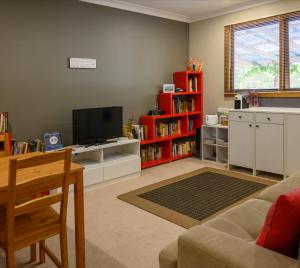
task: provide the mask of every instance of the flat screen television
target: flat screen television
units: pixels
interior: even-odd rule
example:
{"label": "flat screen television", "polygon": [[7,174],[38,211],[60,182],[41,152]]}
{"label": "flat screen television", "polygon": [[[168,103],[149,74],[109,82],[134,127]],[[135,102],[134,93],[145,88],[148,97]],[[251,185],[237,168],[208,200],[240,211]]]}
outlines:
{"label": "flat screen television", "polygon": [[123,116],[122,107],[104,107],[100,108],[81,109],[73,110],[73,144],[87,145],[88,144],[99,143],[107,141],[109,139],[117,138],[122,136]]}

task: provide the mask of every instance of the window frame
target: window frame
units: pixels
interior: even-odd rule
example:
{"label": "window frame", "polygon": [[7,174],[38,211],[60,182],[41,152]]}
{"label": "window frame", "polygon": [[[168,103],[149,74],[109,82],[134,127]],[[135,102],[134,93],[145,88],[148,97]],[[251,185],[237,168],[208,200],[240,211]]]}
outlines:
{"label": "window frame", "polygon": [[224,31],[224,96],[233,96],[239,92],[244,92],[241,90],[235,92],[234,85],[234,31],[239,29],[243,29],[255,27],[274,22],[279,22],[280,31],[279,36],[280,49],[279,54],[279,89],[272,90],[272,91],[264,89],[258,91],[260,97],[288,97],[286,98],[300,97],[300,88],[290,88],[290,67],[289,44],[289,21],[294,20],[300,19],[300,11],[299,11],[289,13],[273,16],[267,18],[259,19],[241,23],[225,26]]}

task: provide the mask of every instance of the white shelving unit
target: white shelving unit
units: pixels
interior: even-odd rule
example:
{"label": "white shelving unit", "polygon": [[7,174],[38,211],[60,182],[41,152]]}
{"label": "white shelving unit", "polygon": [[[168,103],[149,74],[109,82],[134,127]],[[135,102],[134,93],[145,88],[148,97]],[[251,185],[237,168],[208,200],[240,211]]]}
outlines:
{"label": "white shelving unit", "polygon": [[72,161],[81,164],[84,168],[84,186],[94,185],[105,181],[122,177],[133,174],[138,174],[141,170],[140,147],[140,141],[135,139],[130,140],[126,138],[115,139],[116,142],[100,145],[87,147],[81,146],[73,146]]}
{"label": "white shelving unit", "polygon": [[206,160],[220,163],[227,164],[228,162],[228,126],[216,125],[210,126],[206,125],[202,125],[202,160]]}

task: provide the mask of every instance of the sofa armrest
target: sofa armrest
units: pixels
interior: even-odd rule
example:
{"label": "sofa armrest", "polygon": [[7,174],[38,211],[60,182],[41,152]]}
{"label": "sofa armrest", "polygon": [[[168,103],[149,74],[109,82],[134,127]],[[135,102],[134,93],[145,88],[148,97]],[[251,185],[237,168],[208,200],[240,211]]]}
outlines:
{"label": "sofa armrest", "polygon": [[258,246],[253,242],[246,241],[209,227],[203,226],[196,226],[179,237],[178,246],[178,268],[207,268],[262,268],[298,268],[298,260],[288,257],[267,249]]}

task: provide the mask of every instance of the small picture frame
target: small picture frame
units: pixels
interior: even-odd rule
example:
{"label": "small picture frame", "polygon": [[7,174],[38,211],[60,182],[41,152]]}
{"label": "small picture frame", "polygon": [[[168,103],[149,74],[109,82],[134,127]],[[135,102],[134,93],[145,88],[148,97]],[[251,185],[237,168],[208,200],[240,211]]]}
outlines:
{"label": "small picture frame", "polygon": [[174,93],[175,91],[175,84],[163,84],[163,93]]}

